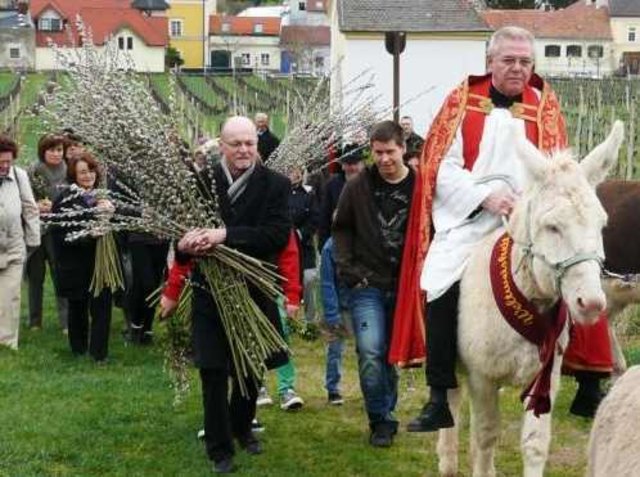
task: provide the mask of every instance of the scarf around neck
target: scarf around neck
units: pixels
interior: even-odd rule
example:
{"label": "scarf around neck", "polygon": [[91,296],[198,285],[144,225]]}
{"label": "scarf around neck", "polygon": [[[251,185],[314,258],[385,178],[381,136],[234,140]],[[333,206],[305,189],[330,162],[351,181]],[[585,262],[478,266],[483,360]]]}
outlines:
{"label": "scarf around neck", "polygon": [[256,163],[254,162],[249,169],[245,171],[238,177],[234,180],[229,170],[226,158],[223,158],[220,163],[225,176],[229,185],[227,194],[231,203],[233,205],[244,192],[247,186],[249,180],[255,170]]}

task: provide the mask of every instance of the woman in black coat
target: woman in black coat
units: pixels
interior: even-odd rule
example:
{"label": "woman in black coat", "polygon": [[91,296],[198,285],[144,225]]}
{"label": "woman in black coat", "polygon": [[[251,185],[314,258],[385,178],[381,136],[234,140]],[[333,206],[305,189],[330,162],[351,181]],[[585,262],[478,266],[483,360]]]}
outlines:
{"label": "woman in black coat", "polygon": [[[111,318],[111,291],[107,288],[103,289],[98,296],[94,296],[90,286],[94,271],[97,237],[85,237],[69,242],[64,239],[70,228],[53,227],[54,247],[57,259],[56,263],[60,284],[58,292],[69,301],[69,312],[68,335],[70,346],[74,355],[84,355],[88,351],[96,362],[104,362],[108,353],[108,342]],[[101,172],[99,164],[90,153],[85,152],[71,158],[68,167],[68,176],[71,186],[60,195],[53,205],[53,214],[68,210],[99,207],[108,213],[114,209],[110,202],[96,197],[95,186],[100,180]],[[87,211],[87,218],[91,212]]]}

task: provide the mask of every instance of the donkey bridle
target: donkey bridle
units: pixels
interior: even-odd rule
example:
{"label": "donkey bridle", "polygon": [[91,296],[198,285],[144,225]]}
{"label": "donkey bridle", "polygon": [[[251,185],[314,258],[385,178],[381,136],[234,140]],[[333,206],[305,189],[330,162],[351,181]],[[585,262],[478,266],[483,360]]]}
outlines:
{"label": "donkey bridle", "polygon": [[596,261],[601,269],[603,268],[603,257],[596,252],[590,252],[578,253],[573,256],[561,261],[555,262],[550,261],[545,255],[534,250],[534,246],[531,234],[531,201],[527,202],[526,220],[527,244],[516,240],[509,226],[506,216],[502,216],[502,220],[504,228],[515,244],[522,248],[524,254],[516,269],[516,274],[525,259],[529,258],[532,265],[534,258],[539,259],[553,271],[555,279],[556,292],[561,293],[561,283],[562,279],[570,268],[580,263],[587,261]]}

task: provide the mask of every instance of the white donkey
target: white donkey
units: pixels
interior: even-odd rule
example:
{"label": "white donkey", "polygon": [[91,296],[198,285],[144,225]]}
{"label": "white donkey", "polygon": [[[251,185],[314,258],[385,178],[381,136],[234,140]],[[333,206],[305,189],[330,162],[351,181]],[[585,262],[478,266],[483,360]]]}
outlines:
{"label": "white donkey", "polygon": [[[525,164],[530,177],[530,183],[516,205],[507,225],[507,230],[513,241],[513,248],[507,254],[511,259],[510,269],[514,283],[535,310],[541,313],[548,311],[562,298],[573,320],[586,323],[592,322],[607,305],[600,278],[603,250],[602,233],[607,217],[595,193],[595,186],[604,179],[617,160],[618,150],[623,138],[623,124],[617,120],[608,138],[579,163],[575,162],[568,151],[556,153],[551,160],[518,134],[518,152]],[[471,409],[471,451],[473,463],[473,477],[495,477],[494,450],[499,434],[499,388],[504,385],[527,386],[542,368],[540,351],[537,346],[526,340],[507,323],[497,305],[489,275],[494,246],[506,230],[499,229],[476,246],[462,278],[459,306],[458,353],[461,363],[467,372]],[[536,417],[532,411],[525,411],[521,440],[525,477],[542,477],[547,458],[551,434],[551,413],[543,413]],[[440,430],[438,445],[440,475],[457,476],[458,458],[458,441],[457,428]],[[560,384],[561,350],[567,346],[569,321],[559,330],[557,343],[547,347],[554,358],[550,370],[550,391],[548,395],[552,404]],[[450,391],[450,400],[456,423],[459,423],[459,391]],[[530,318],[521,309],[514,315],[527,322]],[[514,296],[507,296],[507,302],[514,307]]]}
{"label": "white donkey", "polygon": [[636,431],[640,421],[640,366],[633,366],[617,381],[599,407],[592,427],[589,444],[589,463],[587,477],[633,477],[639,475],[640,465],[640,434]]}

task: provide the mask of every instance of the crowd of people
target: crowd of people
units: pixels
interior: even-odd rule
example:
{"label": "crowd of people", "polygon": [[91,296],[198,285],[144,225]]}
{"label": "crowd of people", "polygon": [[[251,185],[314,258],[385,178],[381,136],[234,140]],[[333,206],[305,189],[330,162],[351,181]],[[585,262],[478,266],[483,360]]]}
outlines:
{"label": "crowd of people", "polygon": [[[543,81],[533,73],[533,38],[528,31],[510,27],[495,32],[488,46],[488,74],[469,78],[445,102],[424,139],[414,131],[412,117],[402,117],[399,123],[389,120],[370,125],[366,144],[346,141],[339,154],[339,170],[330,175],[324,170],[319,181],[311,181],[304,167],[293,168],[286,177],[269,169],[269,158],[280,142],[269,129],[269,117],[261,112],[253,119],[233,116],[224,123],[214,156],[198,147],[193,156],[193,171],[207,181],[214,178],[215,199],[225,226],[188,231],[175,246],[148,234],[128,233],[117,238],[127,276],[125,292],[115,296],[107,289],[95,292],[90,286],[99,235],[69,242],[54,220],[41,221],[70,203],[92,214],[110,214],[114,205],[93,192],[110,184],[105,170],[73,131],[44,135],[38,145],[38,160],[25,171],[14,165],[19,153],[16,143],[5,136],[0,139],[0,343],[18,349],[20,283],[23,273],[28,282],[29,328],[41,328],[44,277],[47,265],[54,283],[59,323],[75,356],[88,353],[97,363],[107,360],[112,302],[122,306],[127,322],[126,339],[139,346],[153,343],[154,311],[145,298],[166,281],[160,304],[162,318],[174,313],[187,276],[195,284],[204,280],[197,259],[222,244],[277,266],[283,278],[284,298],[275,302],[253,287],[250,295],[275,328],[286,340],[292,320],[322,322],[326,341],[326,387],[328,404],[339,405],[344,401],[340,385],[345,338],[353,333],[358,360],[359,379],[370,430],[369,441],[373,447],[390,447],[400,426],[394,414],[397,403],[398,367],[427,362],[426,377],[431,390],[427,405],[407,427],[410,432],[432,432],[455,424],[447,404],[447,390],[455,387],[457,287],[472,246],[501,224],[500,217],[510,213],[523,183],[511,135],[513,124],[526,130],[530,140],[537,145],[536,112],[548,98]],[[234,440],[250,455],[263,452],[257,436],[256,406],[273,403],[265,388],[248,378],[243,384],[234,369],[216,301],[204,287],[193,287],[193,356],[202,384],[204,430],[200,434],[216,473],[234,472]],[[600,381],[610,370],[611,363],[591,363],[585,343],[580,363],[565,363],[581,384],[572,408],[578,415],[593,415],[600,398]],[[284,410],[301,409],[305,400],[297,393],[294,357],[282,351],[271,356],[264,365],[276,371],[280,407]],[[511,177],[512,181],[482,181],[477,178],[496,175]],[[564,134],[563,116],[558,112],[556,123],[558,136]],[[450,122],[453,104],[467,107]],[[426,326],[413,326],[425,313],[425,297],[427,310]]]}

